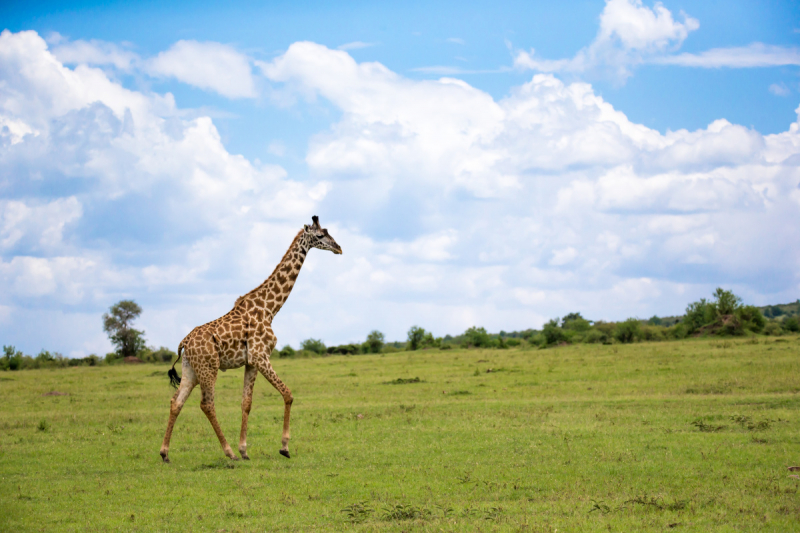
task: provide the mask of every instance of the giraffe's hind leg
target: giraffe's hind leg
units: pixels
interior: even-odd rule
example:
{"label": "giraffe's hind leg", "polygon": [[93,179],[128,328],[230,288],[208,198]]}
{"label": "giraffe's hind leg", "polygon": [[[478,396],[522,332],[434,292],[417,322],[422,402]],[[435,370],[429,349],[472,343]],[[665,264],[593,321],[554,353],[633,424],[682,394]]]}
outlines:
{"label": "giraffe's hind leg", "polygon": [[217,377],[216,369],[204,372],[200,371],[200,377],[199,381],[202,392],[201,409],[206,415],[210,422],[221,444],[223,451],[227,457],[233,460],[238,460],[227,441],[222,431],[216,416],[214,403],[215,385]]}
{"label": "giraffe's hind leg", "polygon": [[171,401],[170,410],[170,414],[165,435],[160,452],[163,462],[170,463],[168,456],[169,446],[175,422],[185,402],[196,385],[198,381],[196,376],[191,366],[185,357],[182,366],[182,373],[181,382]]}
{"label": "giraffe's hind leg", "polygon": [[290,439],[290,414],[293,401],[293,397],[290,390],[278,377],[271,365],[268,359],[258,359],[255,363],[258,369],[262,374],[278,391],[282,396],[285,404],[284,419],[282,437],[282,446],[279,453],[288,458],[290,457],[288,447],[288,443]]}
{"label": "giraffe's hind leg", "polygon": [[248,424],[248,417],[251,409],[254,386],[258,372],[257,367],[252,365],[246,365],[245,369],[244,380],[242,406],[242,421],[239,444],[239,451],[242,459],[249,460],[249,457],[246,451],[247,446],[246,439]]}

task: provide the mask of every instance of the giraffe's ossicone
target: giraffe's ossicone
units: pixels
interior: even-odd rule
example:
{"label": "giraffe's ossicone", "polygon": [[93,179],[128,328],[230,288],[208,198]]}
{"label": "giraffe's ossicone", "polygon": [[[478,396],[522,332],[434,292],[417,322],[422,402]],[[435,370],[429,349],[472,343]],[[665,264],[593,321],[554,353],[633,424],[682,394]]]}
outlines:
{"label": "giraffe's ossicone", "polygon": [[320,227],[318,217],[314,215],[312,225],[306,225],[297,235],[275,270],[261,285],[237,299],[232,310],[220,318],[193,329],[178,345],[178,360],[182,359],[182,374],[179,378],[173,366],[168,375],[177,389],[171,401],[169,420],[160,453],[164,462],[169,462],[168,453],[171,436],[176,419],[193,388],[199,383],[202,393],[201,408],[208,418],[226,455],[233,460],[237,459],[225,438],[216,417],[214,405],[214,392],[218,371],[245,366],[239,451],[243,459],[249,459],[246,450],[247,424],[256,377],[259,372],[282,394],[285,406],[281,454],[289,458],[288,442],[290,438],[290,414],[293,397],[289,388],[279,379],[269,360],[277,341],[270,324],[274,317],[286,301],[293,287],[308,252],[314,247],[341,255],[342,250],[325,228]]}

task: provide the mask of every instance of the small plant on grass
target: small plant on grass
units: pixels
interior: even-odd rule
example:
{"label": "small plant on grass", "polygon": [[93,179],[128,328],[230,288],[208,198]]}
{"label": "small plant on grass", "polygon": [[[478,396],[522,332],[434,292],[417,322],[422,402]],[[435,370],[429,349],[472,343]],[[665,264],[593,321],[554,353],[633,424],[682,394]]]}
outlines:
{"label": "small plant on grass", "polygon": [[718,432],[724,429],[727,426],[721,425],[716,425],[707,424],[701,419],[697,419],[690,424],[694,426],[700,431],[703,432]]}
{"label": "small plant on grass", "polygon": [[46,432],[50,429],[50,425],[45,419],[41,419],[37,426],[38,431]]}
{"label": "small plant on grass", "polygon": [[364,521],[373,513],[373,509],[369,505],[368,501],[362,501],[351,504],[340,511],[345,514],[351,523],[359,523]]}
{"label": "small plant on grass", "polygon": [[389,381],[383,383],[386,384],[393,384],[395,385],[402,384],[423,383],[426,382],[418,377],[413,378],[399,378]]}
{"label": "small plant on grass", "polygon": [[398,503],[393,505],[385,506],[384,509],[383,519],[387,521],[397,521],[419,519],[425,519],[430,513],[425,507],[421,508],[411,504]]}

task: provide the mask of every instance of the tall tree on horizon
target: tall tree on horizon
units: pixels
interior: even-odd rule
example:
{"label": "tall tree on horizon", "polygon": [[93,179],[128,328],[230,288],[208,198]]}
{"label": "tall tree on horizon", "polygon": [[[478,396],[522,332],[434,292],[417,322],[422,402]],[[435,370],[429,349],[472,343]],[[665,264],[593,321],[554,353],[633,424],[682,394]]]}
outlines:
{"label": "tall tree on horizon", "polygon": [[103,328],[116,348],[116,353],[123,357],[134,356],[145,347],[144,331],[134,329],[131,324],[142,312],[141,308],[134,300],[122,300],[111,306],[108,313],[103,313]]}

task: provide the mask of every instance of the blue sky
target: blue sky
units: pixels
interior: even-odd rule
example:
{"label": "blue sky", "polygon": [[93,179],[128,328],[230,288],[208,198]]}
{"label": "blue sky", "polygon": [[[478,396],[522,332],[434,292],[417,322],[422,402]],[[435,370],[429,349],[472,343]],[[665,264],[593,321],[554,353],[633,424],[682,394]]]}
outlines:
{"label": "blue sky", "polygon": [[593,320],[674,314],[721,284],[757,304],[796,300],[800,294],[799,186],[800,12],[792,2],[664,3],[615,0],[559,3],[485,2],[377,4],[368,2],[207,5],[200,3],[72,3],[2,5],[0,14],[5,30],[0,43],[0,341],[33,353],[43,348],[76,355],[110,350],[99,315],[120,298],[135,298],[145,309],[140,322],[151,344],[173,346],[193,327],[227,312],[235,298],[266,278],[301,225],[316,213],[343,247],[345,255],[313,254],[275,327],[281,345],[313,337],[332,343],[360,341],[374,328],[397,340],[415,323],[443,336],[480,324],[492,331],[539,327],[546,319],[578,310]]}

